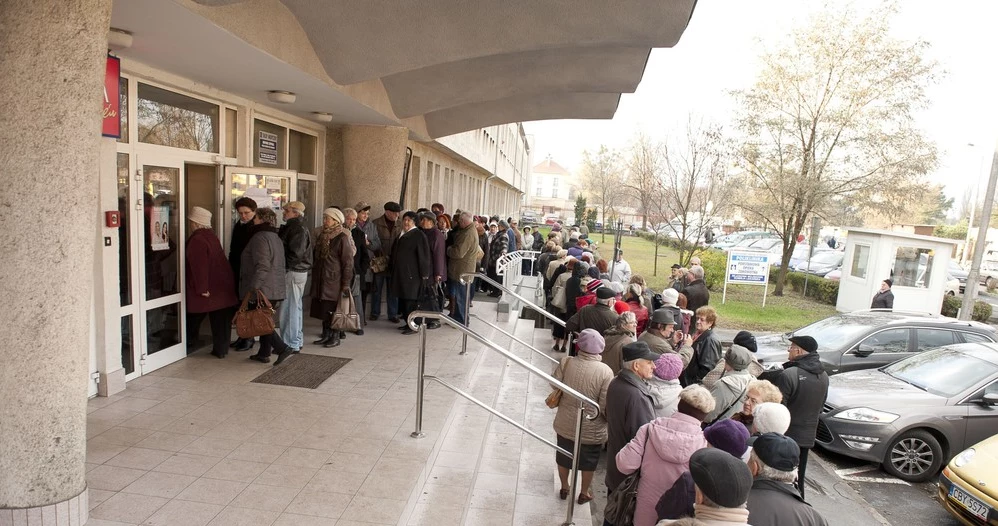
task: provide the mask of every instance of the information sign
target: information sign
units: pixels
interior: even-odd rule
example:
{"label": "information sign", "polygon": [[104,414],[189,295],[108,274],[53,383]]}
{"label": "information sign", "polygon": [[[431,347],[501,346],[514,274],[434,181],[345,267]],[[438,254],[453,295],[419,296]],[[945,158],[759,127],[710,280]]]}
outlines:
{"label": "information sign", "polygon": [[762,303],[765,307],[765,298],[768,293],[768,287],[770,264],[770,254],[764,252],[744,251],[733,251],[728,251],[728,257],[725,274],[724,292],[722,296],[722,304],[726,299],[726,292],[728,284],[764,285],[765,289]]}

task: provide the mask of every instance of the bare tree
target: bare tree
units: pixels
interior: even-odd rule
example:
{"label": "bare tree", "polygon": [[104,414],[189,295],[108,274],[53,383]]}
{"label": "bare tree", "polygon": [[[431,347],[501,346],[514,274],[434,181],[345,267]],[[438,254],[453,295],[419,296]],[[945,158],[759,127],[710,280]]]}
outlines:
{"label": "bare tree", "polygon": [[642,133],[637,133],[628,150],[628,156],[626,160],[626,177],[624,181],[624,187],[628,192],[630,197],[636,205],[642,218],[642,231],[647,227],[648,219],[653,207],[652,202],[655,196],[656,189],[659,183],[663,166],[663,153],[661,145],[654,142],[646,135]]}
{"label": "bare tree", "polygon": [[670,216],[667,229],[678,240],[680,264],[688,264],[699,241],[711,227],[713,218],[721,215],[728,200],[728,165],[730,157],[720,126],[691,115],[687,121],[684,136],[670,138],[664,147],[664,170],[659,182],[661,188],[654,194],[660,201],[658,208]]}
{"label": "bare tree", "polygon": [[739,204],[747,213],[775,230],[783,239],[782,263],[774,294],[782,295],[788,265],[796,240],[812,215],[824,216],[844,198],[857,207],[871,207],[890,214],[903,207],[912,193],[924,190],[924,176],[936,163],[935,147],[913,126],[913,113],[927,104],[926,87],[937,78],[937,64],[922,57],[928,43],[901,41],[890,36],[889,23],[897,8],[887,5],[865,14],[856,12],[852,6],[841,8],[831,5],[810,20],[809,25],[795,29],[788,41],[763,54],[757,80],[750,89],[735,93],[741,105],[738,125],[745,141],[739,156],[751,194]]}
{"label": "bare tree", "polygon": [[606,218],[616,216],[615,207],[621,204],[623,180],[619,153],[602,145],[596,153],[592,154],[587,150],[583,152],[582,177],[583,183],[587,193],[598,209],[604,226],[601,236],[601,242],[605,242],[605,232],[608,226]]}

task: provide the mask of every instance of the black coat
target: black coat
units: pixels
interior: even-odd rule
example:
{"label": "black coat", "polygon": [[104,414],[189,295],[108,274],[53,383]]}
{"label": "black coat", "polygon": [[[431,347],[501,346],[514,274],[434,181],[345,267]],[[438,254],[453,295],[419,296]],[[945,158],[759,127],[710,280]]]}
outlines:
{"label": "black coat", "polygon": [[228,259],[233,270],[234,277],[238,278],[240,274],[241,256],[250,238],[250,229],[253,225],[252,221],[244,223],[237,220],[233,225],[230,242],[230,250]]}
{"label": "black coat", "polygon": [[606,486],[612,491],[625,477],[616,467],[615,458],[618,452],[632,440],[640,427],[655,419],[654,402],[647,383],[629,370],[622,370],[611,382],[608,388],[606,398],[606,412],[608,439],[607,448]]}
{"label": "black coat", "polygon": [[429,285],[429,279],[433,270],[429,245],[425,235],[416,227],[403,234],[395,243],[390,260],[391,281],[390,288],[392,294],[400,299],[417,300],[423,288]]}
{"label": "black coat", "polygon": [[767,371],[758,378],[768,380],[778,387],[784,396],[782,402],[788,409],[791,416],[790,426],[785,435],[795,440],[802,447],[809,448],[814,446],[818,418],[826,401],[830,378],[824,370],[817,353],[810,353],[783,364],[783,371]]}
{"label": "black coat", "polygon": [[371,258],[370,257],[370,251],[366,249],[367,236],[361,228],[355,226],[351,231],[352,238],[356,249],[356,253],[354,257],[354,275],[361,277],[361,285],[363,285],[363,279],[370,267]]}
{"label": "black coat", "polygon": [[698,308],[709,304],[709,292],[703,280],[696,280],[686,285],[682,292],[687,298],[687,308],[695,313]]}
{"label": "black coat", "polygon": [[681,383],[684,387],[690,385],[700,383],[703,379],[717,364],[722,358],[723,352],[721,344],[711,328],[699,336],[692,344],[693,354],[689,364],[684,370],[680,378]]}
{"label": "black coat", "polygon": [[873,298],[871,305],[871,309],[893,309],[894,296],[891,290],[889,289],[886,291],[877,293]]}

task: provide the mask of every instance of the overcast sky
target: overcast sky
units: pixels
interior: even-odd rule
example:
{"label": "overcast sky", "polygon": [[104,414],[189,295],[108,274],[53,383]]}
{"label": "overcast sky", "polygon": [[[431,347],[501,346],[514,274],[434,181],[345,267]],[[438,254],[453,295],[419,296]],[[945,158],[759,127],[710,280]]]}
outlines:
{"label": "overcast sky", "polygon": [[[571,171],[578,167],[585,149],[595,150],[601,144],[617,148],[625,147],[637,129],[660,139],[671,130],[681,130],[689,113],[702,114],[724,124],[730,123],[733,104],[729,91],[749,87],[753,81],[760,49],[758,39],[777,39],[788,34],[790,28],[805,21],[809,9],[819,8],[819,2],[795,0],[768,0],[754,3],[741,0],[700,0],[688,28],[675,48],[653,50],[643,78],[635,94],[624,94],[613,120],[586,121],[582,120],[541,121],[524,124],[526,132],[534,135],[534,163],[538,163],[548,155]],[[998,33],[993,26],[998,19],[998,2],[990,0],[944,2],[925,0],[903,0],[901,11],[891,30],[900,38],[923,38],[931,44],[931,56],[940,62],[947,75],[930,92],[932,107],[918,115],[918,123],[940,147],[940,167],[930,180],[946,185],[948,194],[958,199],[978,176],[983,191],[998,131]]]}

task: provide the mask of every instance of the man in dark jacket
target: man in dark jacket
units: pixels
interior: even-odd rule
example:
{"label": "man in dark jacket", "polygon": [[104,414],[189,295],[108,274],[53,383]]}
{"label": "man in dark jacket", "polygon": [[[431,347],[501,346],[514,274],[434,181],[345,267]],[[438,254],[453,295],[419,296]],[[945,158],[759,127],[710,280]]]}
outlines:
{"label": "man in dark jacket", "polygon": [[416,212],[408,211],[401,218],[402,235],[395,243],[389,266],[390,281],[389,288],[390,293],[399,300],[399,314],[404,324],[398,328],[406,335],[415,333],[408,325],[408,315],[417,309],[417,304],[420,294],[424,293],[429,285],[433,269],[429,245],[425,236],[416,226]]}
{"label": "man in dark jacket", "polygon": [[[426,237],[429,247],[432,266],[430,285],[438,299],[442,300],[442,293],[437,291],[447,276],[445,236],[436,226],[436,216],[429,211],[418,214],[419,228]],[[440,327],[440,321],[432,319],[427,321],[427,329],[435,329]],[[438,307],[442,306],[437,302]]]}
{"label": "man in dark jacket", "polygon": [[701,383],[703,379],[717,364],[721,359],[723,354],[721,343],[713,331],[717,319],[716,312],[712,307],[706,306],[696,310],[696,328],[697,334],[692,343],[693,354],[688,365],[684,370],[680,379],[683,386]]}
{"label": "man in dark jacket", "polygon": [[873,298],[871,305],[871,309],[893,309],[894,296],[891,290],[892,284],[893,283],[891,279],[885,279],[881,284],[880,288]]}
{"label": "man in dark jacket", "polygon": [[568,319],[566,326],[566,331],[578,333],[586,329],[593,329],[602,334],[607,330],[614,327],[618,315],[613,307],[615,301],[615,293],[608,287],[603,286],[596,290],[596,303],[585,306]]}
{"label": "man in dark jacket", "polygon": [[783,364],[783,371],[769,371],[760,375],[759,379],[768,380],[779,388],[783,396],[782,403],[788,408],[791,415],[791,424],[785,435],[795,440],[799,447],[798,488],[803,499],[804,493],[807,458],[810,450],[814,445],[819,415],[826,400],[829,383],[828,375],[824,370],[818,354],[818,345],[815,339],[809,336],[795,336],[790,338],[789,361]]}
{"label": "man in dark jacket", "polygon": [[279,236],[284,246],[285,259],[286,263],[285,282],[286,291],[285,300],[281,305],[278,315],[281,338],[296,352],[300,351],[304,343],[304,337],[302,329],[302,301],[309,271],[312,266],[313,250],[311,236],[304,223],[305,204],[299,201],[293,201],[285,206],[283,210],[284,225],[279,228]]}
{"label": "man in dark jacket", "polygon": [[[379,238],[380,250],[375,250],[375,257],[383,256],[391,259],[394,250],[394,246],[400,236],[402,229],[400,217],[401,207],[397,202],[386,202],[384,206],[384,214],[373,221]],[[371,299],[370,321],[376,321],[380,315],[381,309],[381,300],[382,288],[386,289],[387,316],[390,322],[394,323],[398,322],[398,299],[393,293],[389,284],[392,278],[391,272],[387,270],[374,274],[374,286]]]}
{"label": "man in dark jacket", "polygon": [[681,292],[687,296],[687,309],[695,312],[701,307],[709,304],[709,292],[704,281],[704,269],[698,265],[690,268],[687,274],[687,283]]}
{"label": "man in dark jacket", "polygon": [[636,341],[622,347],[622,369],[610,384],[607,391],[606,414],[608,435],[607,446],[607,473],[605,481],[609,494],[626,478],[616,467],[615,457],[635,436],[639,428],[655,418],[653,397],[647,380],[654,374],[655,362],[659,355],[651,351],[645,342]]}
{"label": "man in dark jacket", "polygon": [[[241,255],[249,241],[250,235],[250,229],[253,225],[253,219],[258,205],[252,198],[242,197],[236,200],[234,204],[238,217],[233,225],[230,242],[229,261],[236,283],[236,294],[238,294],[238,279],[240,275],[241,261]],[[248,351],[253,347],[254,339],[249,339],[238,338],[229,345],[239,351]],[[240,302],[243,297],[239,297]]]}
{"label": "man in dark jacket", "polygon": [[749,523],[755,526],[777,526],[790,524],[804,526],[827,526],[825,519],[805,501],[793,485],[796,475],[795,469],[799,460],[799,450],[793,439],[777,433],[769,432],[750,439],[753,448],[747,463],[754,479],[748,499]]}

